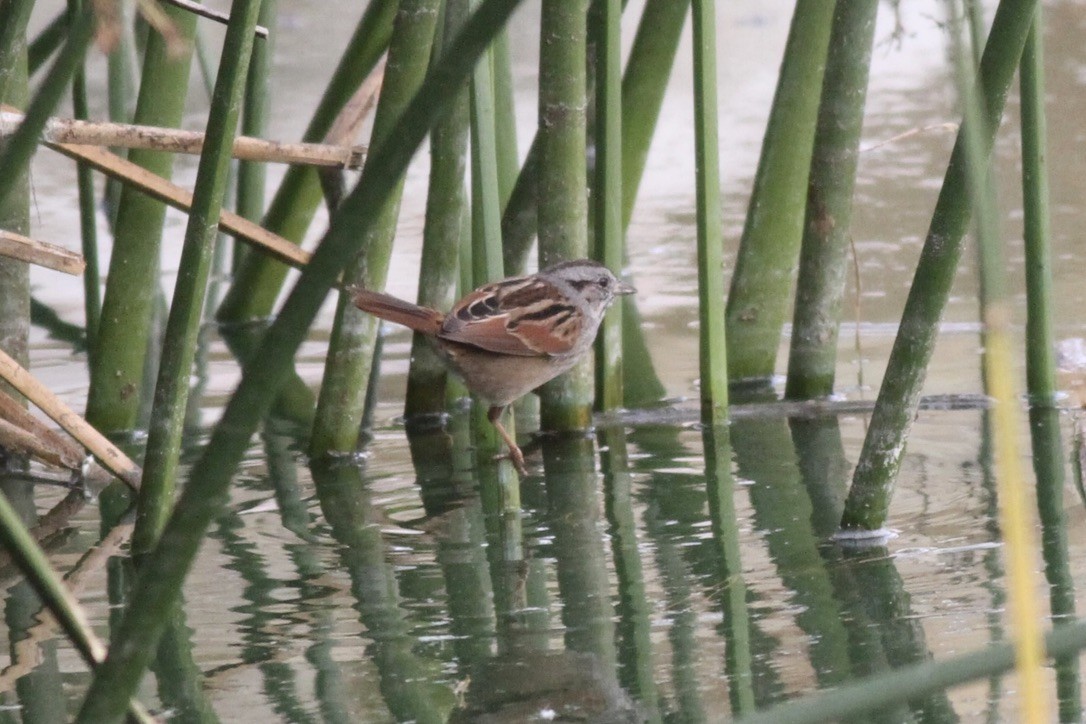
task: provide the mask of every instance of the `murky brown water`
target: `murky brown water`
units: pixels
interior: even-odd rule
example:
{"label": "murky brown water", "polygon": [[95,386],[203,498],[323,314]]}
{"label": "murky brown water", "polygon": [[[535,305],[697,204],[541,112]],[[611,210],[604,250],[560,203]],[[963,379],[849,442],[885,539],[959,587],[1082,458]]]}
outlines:
{"label": "murky brown water", "polygon": [[[1006,636],[1005,585],[991,475],[984,461],[981,411],[923,411],[914,430],[890,517],[896,535],[885,548],[858,554],[826,545],[865,432],[863,415],[804,423],[775,419],[737,420],[726,448],[689,423],[656,422],[601,430],[599,440],[548,441],[528,459],[534,474],[522,483],[522,517],[487,518],[475,491],[494,492],[496,482],[458,469],[454,475],[415,470],[400,419],[409,338],[396,329],[388,337],[375,436],[360,468],[327,472],[353,503],[341,520],[326,520],[295,438],[271,431],[255,439],[233,489],[230,506],[204,547],[184,591],[194,673],[164,666],[163,681],[201,681],[206,699],[223,721],[377,721],[442,718],[459,701],[482,707],[488,693],[550,686],[551,700],[523,695],[506,720],[546,719],[546,707],[645,716],[653,720],[712,721],[908,662],[953,656]],[[861,280],[858,319],[843,331],[838,386],[848,397],[873,399],[953,140],[954,96],[937,2],[911,2],[900,8],[903,33],[894,40],[890,8],[881,8],[853,229]],[[631,265],[656,367],[678,409],[691,409],[697,374],[692,111],[689,46],[683,45],[630,232]],[[793,4],[777,1],[719,5],[722,172],[728,261],[733,258]],[[1086,16],[1080,3],[1047,4],[1050,135],[1059,337],[1086,336],[1078,243],[1086,156],[1081,155]],[[273,137],[298,138],[326,74],[359,12],[355,3],[281,2]],[[974,393],[980,390],[975,277],[965,262],[948,308],[926,393]],[[74,711],[88,676],[74,651],[60,640],[43,647],[45,661],[15,687],[4,677],[3,706],[23,705],[22,720],[49,720],[49,706]],[[885,714],[886,721],[1013,721],[1015,681],[1011,678],[972,684]],[[35,237],[77,248],[74,177],[68,162],[42,151],[34,163]],[[1011,287],[1022,297],[1016,106],[1013,100],[997,148]],[[413,296],[427,168],[424,153],[410,172],[390,288],[401,296]],[[77,410],[86,402],[85,357],[34,329],[34,371]],[[521,86],[518,110],[523,146],[534,124],[535,7],[528,7],[512,28]],[[206,434],[239,377],[236,364],[211,330],[200,413]],[[34,294],[70,322],[81,323],[79,286],[48,272],[34,271]],[[99,509],[91,504],[77,514],[72,533],[51,549],[58,566],[69,566],[98,536]],[[1082,503],[1068,487],[1065,499],[1071,573],[1086,581],[1086,528]],[[320,381],[329,313],[299,354],[299,372],[314,386]],[[706,495],[706,448],[733,461],[724,501]],[[105,574],[99,572],[80,593],[105,637],[109,613]],[[142,697],[191,715],[200,705],[147,677]],[[185,218],[169,213],[164,285],[172,285]],[[206,101],[197,89],[187,124],[199,128]],[[40,509],[61,499],[63,491],[39,490]],[[64,694],[61,703],[34,700],[33,689]],[[34,23],[46,20],[58,3],[40,2]],[[13,627],[21,597],[9,594],[8,621]],[[196,163],[180,164],[181,182],[191,181]]]}

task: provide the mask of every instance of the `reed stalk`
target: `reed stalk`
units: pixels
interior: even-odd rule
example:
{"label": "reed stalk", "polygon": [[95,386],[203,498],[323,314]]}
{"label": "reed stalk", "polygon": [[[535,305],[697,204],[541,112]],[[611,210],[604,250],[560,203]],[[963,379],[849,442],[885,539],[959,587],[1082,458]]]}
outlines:
{"label": "reed stalk", "polygon": [[[0,493],[0,538],[3,542],[4,549],[12,558],[29,583],[66,633],[78,653],[92,669],[105,658],[106,646],[94,632],[81,605],[62,579],[52,567],[46,554],[32,537],[6,496]],[[129,715],[139,722],[149,722],[153,721],[140,704],[133,700],[128,703]]]}
{"label": "reed stalk", "polygon": [[[586,94],[587,0],[544,0],[540,22],[539,99],[539,135],[540,143],[537,194],[540,266],[545,267],[562,260],[581,258],[588,255],[586,168]],[[569,371],[541,387],[541,427],[550,430],[586,429],[591,423],[592,383],[591,359],[584,359]]]}
{"label": "reed stalk", "polygon": [[[62,45],[67,34],[68,25],[70,21],[67,11],[61,11],[55,15],[51,21],[29,42],[26,49],[27,55],[28,75],[32,77]],[[0,42],[7,42],[7,36],[0,34]],[[19,21],[15,18],[16,25],[12,27],[18,27]]]}
{"label": "reed stalk", "polygon": [[[321,387],[309,450],[311,455],[317,457],[336,452],[350,452],[356,449],[365,401],[365,395],[372,368],[379,320],[355,307],[347,295],[340,295],[329,343],[329,354]],[[406,106],[420,86],[427,72],[440,2],[436,0],[404,0],[399,7],[390,43],[385,79],[375,115],[371,146],[379,143],[391,132]],[[345,273],[344,282],[375,290],[384,289],[395,234],[403,183],[402,174],[397,180],[395,189],[380,210],[377,221],[363,239],[362,251],[352,262]]]}
{"label": "reed stalk", "polygon": [[[459,253],[461,242],[462,220],[468,211],[464,184],[469,119],[468,94],[466,87],[454,98],[449,111],[435,126],[430,136],[431,166],[424,223],[417,303],[442,311],[450,309],[455,300],[459,274]],[[410,420],[424,414],[440,413],[446,409],[446,392],[447,368],[431,342],[421,335],[413,334],[405,404],[405,415]],[[444,11],[443,26],[435,35],[434,59],[440,57],[443,46],[456,35],[469,12],[469,0],[446,0]]]}
{"label": "reed stalk", "polygon": [[[968,192],[964,138],[959,131],[916,270],[879,394],[845,505],[842,527],[875,531],[883,525],[911,423],[915,417],[928,362],[931,357],[938,326],[961,255],[963,238],[972,212],[972,200]],[[978,86],[984,109],[984,127],[979,131],[980,163],[989,157],[1008,92],[1037,3],[1000,2],[997,9],[980,67]]]}
{"label": "reed stalk", "polygon": [[[1042,527],[1041,543],[1049,592],[1049,606],[1054,628],[1073,621],[1076,612],[1075,581],[1069,559],[1067,521],[1064,509],[1065,458],[1057,399],[1052,311],[1053,295],[1050,242],[1049,187],[1046,161],[1047,129],[1044,104],[1045,95],[1042,8],[1038,6],[1023,51],[1019,69],[1026,292],[1027,300],[1026,335],[1026,366],[1033,468],[1035,473],[1039,516]],[[1055,660],[1056,687],[1060,721],[1080,721],[1083,714],[1079,656],[1063,656]]]}
{"label": "reed stalk", "polygon": [[836,3],[812,155],[802,238],[785,397],[789,399],[812,399],[833,394],[837,357],[837,344],[841,318],[841,306],[846,284],[853,195],[878,2],[874,0],[856,0]]}
{"label": "reed stalk", "polygon": [[678,48],[681,35],[690,4],[688,0],[647,0],[630,51],[622,86],[622,217],[624,230],[629,227],[652,140]]}
{"label": "reed stalk", "polygon": [[[320,142],[330,130],[335,119],[356,90],[373,70],[387,49],[398,4],[395,0],[374,0],[366,8],[302,137],[305,142]],[[269,317],[278,298],[288,269],[280,263],[260,255],[253,255],[243,260],[235,271],[234,279],[215,315],[220,322],[238,322]],[[262,225],[269,230],[297,244],[301,242],[323,197],[318,176],[311,168],[293,167],[287,171],[268,207]]]}
{"label": "reed stalk", "polygon": [[1040,29],[1041,19],[1039,9],[1023,51],[1020,70],[1022,169],[1025,257],[1025,276],[1027,299],[1026,340],[1027,384],[1031,402],[1035,406],[1054,406],[1057,393],[1055,351],[1055,337],[1053,331],[1053,290],[1050,242],[1049,189],[1046,159],[1047,132],[1044,104],[1043,44]]}
{"label": "reed stalk", "polygon": [[[272,35],[253,45],[243,101],[244,106],[241,116],[241,135],[251,137],[266,138],[270,108],[269,85],[275,48]],[[255,222],[260,220],[264,212],[266,177],[266,164],[254,162],[240,162],[237,167],[236,214]],[[277,15],[278,0],[262,0],[258,23],[266,28],[274,26]],[[235,249],[235,261],[239,257]]]}
{"label": "reed stalk", "polygon": [[[112,253],[97,335],[98,344],[91,369],[87,405],[87,419],[105,433],[131,430],[137,425],[145,359],[150,337],[156,297],[161,294],[159,280],[160,252],[166,205],[126,185],[119,195]],[[191,55],[171,56],[165,40],[156,32],[148,37],[141,84],[134,121],[140,124],[177,127],[182,117],[191,66]],[[168,179],[172,173],[173,155],[154,151],[132,150],[128,159],[151,173]],[[189,13],[171,7],[165,9],[181,34],[191,43],[196,19]]]}
{"label": "reed stalk", "polygon": [[368,232],[381,206],[389,198],[422,140],[461,88],[488,43],[519,5],[518,0],[485,0],[447,49],[402,115],[394,131],[374,146],[359,183],[344,200],[340,212],[261,342],[253,361],[246,364],[243,376],[195,467],[157,545],[146,558],[107,658],[91,685],[81,716],[84,722],[114,722],[122,715],[127,699],[135,689],[165,625],[163,615],[177,599],[183,582],[211,520],[221,512],[232,475],[257,425],[272,407],[276,393],[289,376],[294,353],[301,344],[330,287],[334,284],[349,259],[361,249],[363,234]]}
{"label": "reed stalk", "polygon": [[[476,67],[470,81],[470,97],[472,260],[471,288],[502,279],[505,275],[502,251],[501,222],[502,190],[499,183],[498,136],[495,105],[494,62],[494,50],[491,46]],[[476,442],[477,457],[480,461],[493,458],[502,445],[496,430],[487,419],[487,404],[476,397],[473,404],[472,421],[472,432]],[[515,427],[506,427],[509,434],[515,436]],[[499,483],[504,482],[503,475],[499,472]]]}
{"label": "reed stalk", "polygon": [[[620,0],[602,0],[592,15],[595,53],[596,87],[595,143],[596,153],[593,195],[595,257],[618,275],[621,271],[625,254],[624,229],[622,223],[622,161],[621,4]],[[607,312],[601,324],[596,343],[595,371],[596,389],[596,408],[604,411],[623,406],[622,304],[614,304]]]}
{"label": "reed stalk", "polygon": [[[99,272],[96,215],[96,200],[94,194],[93,172],[90,166],[80,163],[77,167],[77,180],[82,254],[86,265],[83,271],[84,307],[88,360],[88,365],[93,365],[97,326],[101,308],[101,296]],[[89,116],[87,101],[85,69],[80,65],[72,77],[72,98],[73,116],[79,120],[87,120]],[[83,0],[68,0],[68,14],[71,22],[75,22],[83,7]]]}
{"label": "reed stalk", "polygon": [[725,324],[723,257],[716,84],[716,26],[713,0],[692,0],[695,94],[696,198],[699,305],[699,359],[702,420],[707,425],[717,425],[727,419],[728,399],[728,371]]}
{"label": "reed stalk", "polygon": [[60,101],[77,68],[81,66],[83,58],[94,32],[93,15],[89,8],[83,10],[72,22],[64,46],[28,106],[22,122],[0,149],[0,167],[5,170],[0,176],[0,205],[17,185],[37,146],[37,140],[49,117]]}
{"label": "reed stalk", "polygon": [[[28,343],[31,310],[30,305],[29,268],[26,262],[0,257],[0,349],[12,355],[22,365],[27,365],[29,356]],[[23,108],[29,101],[25,28],[33,2],[29,0],[20,0],[0,5],[0,102]],[[30,187],[28,170],[24,164],[18,168],[1,167],[10,189],[6,199],[0,199],[0,229],[25,235],[29,234],[30,220]],[[14,139],[0,142],[0,158],[6,158]],[[0,381],[0,393],[6,392],[8,388]],[[23,399],[16,393],[16,399]]]}
{"label": "reed stalk", "polygon": [[[1011,643],[999,643],[987,646],[977,651],[943,660],[911,664],[841,685],[833,690],[808,696],[771,707],[752,715],[737,720],[737,724],[806,724],[854,719],[870,713],[886,711],[891,707],[916,699],[931,692],[947,689],[1007,672],[1014,668],[1014,651]],[[1078,621],[1045,634],[1045,653],[1051,657],[1072,655],[1086,648],[1086,621]]]}
{"label": "reed stalk", "polygon": [[[498,179],[501,209],[503,214],[510,198],[519,172],[519,159],[517,138],[511,51],[507,31],[503,30],[496,39],[490,52],[494,90],[495,122],[498,169]],[[512,273],[506,269],[505,274]]]}
{"label": "reed stalk", "polygon": [[801,240],[815,127],[835,3],[822,0],[800,0],[796,4],[735,265],[727,305],[728,370],[731,381],[765,380],[773,376]]}
{"label": "reed stalk", "polygon": [[132,545],[134,555],[141,555],[151,549],[162,530],[174,499],[184,417],[189,391],[189,384],[217,233],[218,221],[230,174],[231,151],[236,133],[253,45],[254,32],[262,0],[234,0],[228,25],[208,117],[205,144],[197,171],[193,202],[185,235],[176,284],[167,322],[147,443],[143,481]]}

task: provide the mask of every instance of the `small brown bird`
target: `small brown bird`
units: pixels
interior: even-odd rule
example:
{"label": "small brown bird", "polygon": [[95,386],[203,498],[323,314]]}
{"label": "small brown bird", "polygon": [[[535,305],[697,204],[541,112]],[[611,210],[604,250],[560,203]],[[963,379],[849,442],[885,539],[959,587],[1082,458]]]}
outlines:
{"label": "small brown bird", "polygon": [[356,306],[370,314],[405,326],[431,338],[449,365],[463,378],[468,388],[489,404],[488,418],[509,447],[510,455],[519,472],[525,473],[523,453],[499,421],[505,406],[569,369],[590,349],[605,311],[617,295],[635,293],[634,289],[618,280],[605,266],[589,259],[560,262],[533,275],[514,277],[479,287],[455,304],[448,314],[407,302],[389,295],[354,287],[348,289]]}

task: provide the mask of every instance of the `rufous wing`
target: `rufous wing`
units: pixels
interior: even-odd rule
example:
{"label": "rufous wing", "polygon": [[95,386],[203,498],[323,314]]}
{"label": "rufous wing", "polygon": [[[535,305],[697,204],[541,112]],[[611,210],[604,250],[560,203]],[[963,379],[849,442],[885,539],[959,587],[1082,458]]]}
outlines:
{"label": "rufous wing", "polygon": [[518,356],[558,356],[571,351],[579,335],[581,316],[576,308],[556,301],[555,289],[535,278],[529,282],[517,279],[486,286],[473,292],[460,301],[445,319],[439,338],[470,345],[492,352]]}

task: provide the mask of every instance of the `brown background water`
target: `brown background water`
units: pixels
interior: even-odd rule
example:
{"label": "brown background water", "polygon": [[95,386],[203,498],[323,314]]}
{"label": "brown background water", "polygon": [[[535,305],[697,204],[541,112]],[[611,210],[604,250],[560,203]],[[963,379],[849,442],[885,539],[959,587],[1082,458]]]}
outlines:
{"label": "brown background water", "polygon": [[[863,438],[865,417],[844,416],[807,450],[802,433],[782,420],[737,421],[733,426],[734,512],[741,568],[722,578],[720,546],[707,509],[702,433],[692,425],[657,422],[624,428],[633,529],[622,528],[612,514],[615,485],[591,472],[578,554],[599,563],[604,633],[618,626],[617,651],[594,651],[611,678],[627,683],[640,667],[657,692],[638,696],[644,711],[691,721],[726,719],[738,675],[726,665],[737,644],[723,599],[738,589],[747,607],[753,664],[746,686],[763,705],[910,659],[949,657],[1006,636],[1004,576],[990,475],[983,463],[982,412],[923,411],[915,427],[890,514],[896,536],[880,554],[858,561],[822,546]],[[451,617],[450,604],[466,599],[489,602],[488,540],[476,497],[437,517],[422,498],[399,418],[410,338],[394,329],[388,338],[376,429],[357,482],[367,493],[367,517],[376,536],[368,568],[382,593],[368,595],[352,583],[350,554],[322,516],[305,460],[288,434],[257,437],[237,477],[228,511],[207,541],[185,588],[187,623],[208,699],[223,721],[386,721],[403,715],[388,689],[411,671],[444,696],[479,679],[474,666],[507,645],[488,615]],[[917,0],[899,7],[902,34],[894,38],[892,8],[881,5],[852,228],[862,289],[841,338],[840,393],[873,399],[954,138],[942,125],[957,121],[941,3]],[[697,370],[691,69],[688,37],[681,48],[629,235],[631,267],[655,365],[676,407],[692,410]],[[726,262],[733,260],[793,4],[777,1],[720,3],[718,25]],[[1045,3],[1058,337],[1086,336],[1078,245],[1086,157],[1081,152],[1086,76],[1085,15],[1080,2]],[[358,2],[280,1],[271,137],[296,140],[360,11]],[[524,548],[540,591],[534,669],[571,666],[558,652],[583,649],[563,576],[573,569],[556,475],[543,480],[537,452],[529,460],[537,474],[524,482]],[[974,393],[980,390],[975,277],[967,250],[928,379],[926,393]],[[69,162],[41,151],[34,164],[34,236],[78,248],[74,174]],[[888,720],[1006,720],[1014,717],[1015,681],[979,682],[888,716]],[[997,173],[1019,329],[1024,318],[1016,99],[1012,98],[997,145]],[[414,296],[427,172],[425,152],[409,173],[389,289],[405,298]],[[77,410],[86,403],[86,358],[36,327],[32,335],[33,371]],[[534,126],[537,6],[529,3],[512,25],[521,146],[525,148]],[[210,328],[201,415],[205,431],[188,442],[195,451],[239,378],[237,365]],[[34,294],[70,322],[81,323],[80,286],[51,272],[34,271]],[[98,509],[91,505],[77,515],[75,534],[52,554],[63,568],[98,538]],[[1083,506],[1069,488],[1065,499],[1072,572],[1080,582],[1086,565]],[[299,354],[299,372],[315,386],[320,380],[330,316],[328,308]],[[88,676],[74,652],[61,641],[52,663],[74,708]],[[639,553],[644,590],[632,605],[618,564],[620,543]],[[108,635],[108,600],[104,573],[81,595],[102,635]],[[185,217],[169,212],[163,285],[171,290]],[[837,475],[826,501],[810,494],[803,474],[818,459]],[[201,127],[207,99],[195,83],[186,126]],[[647,642],[631,657],[629,621],[641,621]],[[38,2],[33,27],[50,19],[61,3]],[[478,574],[473,584],[451,574],[451,560]],[[101,72],[91,85],[99,115],[104,101]],[[179,163],[180,183],[192,182],[195,161]],[[63,493],[43,489],[38,502],[47,507]],[[147,678],[144,700],[156,701],[155,680]],[[551,448],[547,469],[562,453]]]}

